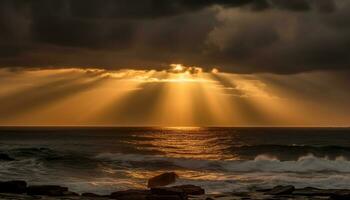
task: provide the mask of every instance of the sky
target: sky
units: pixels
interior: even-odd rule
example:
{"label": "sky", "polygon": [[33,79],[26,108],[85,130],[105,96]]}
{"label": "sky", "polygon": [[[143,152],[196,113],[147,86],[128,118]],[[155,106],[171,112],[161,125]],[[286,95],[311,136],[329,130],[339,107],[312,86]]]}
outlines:
{"label": "sky", "polygon": [[343,0],[115,0],[0,0],[0,125],[104,125],[127,126],[350,126],[350,96],[348,92],[350,80],[350,1]]}

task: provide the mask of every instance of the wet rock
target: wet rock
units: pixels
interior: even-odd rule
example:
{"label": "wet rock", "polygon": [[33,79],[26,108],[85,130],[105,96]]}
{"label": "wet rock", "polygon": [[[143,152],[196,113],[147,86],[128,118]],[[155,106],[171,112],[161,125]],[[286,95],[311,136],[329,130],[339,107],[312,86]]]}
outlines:
{"label": "wet rock", "polygon": [[24,181],[7,181],[5,182],[0,182],[0,193],[14,193],[18,194],[25,193],[26,191],[27,183]]}
{"label": "wet rock", "polygon": [[[228,198],[232,196],[231,194],[213,194],[211,197],[215,199],[220,198]],[[233,196],[235,196],[234,194]]]}
{"label": "wet rock", "polygon": [[68,189],[67,187],[63,187],[55,185],[38,185],[34,186],[31,186],[27,187],[27,194],[30,195],[39,195],[56,196],[64,196],[67,191],[68,193]]}
{"label": "wet rock", "polygon": [[295,187],[291,185],[287,185],[289,186],[277,186],[271,189],[270,191],[266,192],[266,194],[271,195],[285,195],[292,194],[292,193],[295,189]]}
{"label": "wet rock", "polygon": [[330,196],[338,191],[339,190],[331,189],[321,189],[310,187],[304,187],[306,188],[297,189],[292,193],[293,195],[306,196]]}
{"label": "wet rock", "polygon": [[103,195],[99,195],[94,193],[90,193],[86,192],[88,193],[82,193],[81,196],[86,197],[90,197],[94,198],[99,197],[106,197]]}
{"label": "wet rock", "polygon": [[183,190],[179,188],[169,187],[158,187],[154,188],[151,188],[152,198],[152,200],[161,200],[166,197],[176,200],[178,199],[181,200],[187,199],[187,195]]}
{"label": "wet rock", "polygon": [[267,189],[263,188],[265,189],[258,189],[254,190],[257,192],[261,192],[265,193],[270,191],[272,189]]}
{"label": "wet rock", "polygon": [[12,158],[6,154],[2,153],[0,153],[0,161],[13,161],[16,160]]}
{"label": "wet rock", "polygon": [[205,190],[202,188],[198,186],[192,185],[180,185],[178,186],[174,186],[173,188],[181,189],[186,195],[201,195],[205,194]]}
{"label": "wet rock", "polygon": [[148,195],[149,195],[152,193],[148,190],[127,190],[123,191],[113,192],[110,196],[111,199],[124,200],[146,200]]}
{"label": "wet rock", "polygon": [[151,194],[153,195],[149,195],[145,198],[148,200],[187,200],[187,197],[183,196],[175,195],[176,194],[163,195],[159,195]]}
{"label": "wet rock", "polygon": [[349,200],[350,198],[350,191],[348,190],[339,190],[335,192],[333,192],[335,193],[331,195],[331,199],[334,200]]}
{"label": "wet rock", "polygon": [[240,197],[248,197],[251,195],[247,192],[233,192],[232,195]]}
{"label": "wet rock", "polygon": [[35,200],[34,197],[22,194],[5,193],[4,193],[0,193],[0,199],[3,200]]}
{"label": "wet rock", "polygon": [[65,191],[64,193],[63,191],[63,196],[81,196],[79,194],[71,191]]}
{"label": "wet rock", "polygon": [[178,175],[176,173],[172,172],[166,172],[168,173],[164,173],[149,179],[148,182],[148,188],[164,186],[174,183],[178,177]]}
{"label": "wet rock", "polygon": [[152,194],[163,195],[186,195],[183,190],[179,188],[169,187],[154,187],[156,188],[151,188],[151,192]]}

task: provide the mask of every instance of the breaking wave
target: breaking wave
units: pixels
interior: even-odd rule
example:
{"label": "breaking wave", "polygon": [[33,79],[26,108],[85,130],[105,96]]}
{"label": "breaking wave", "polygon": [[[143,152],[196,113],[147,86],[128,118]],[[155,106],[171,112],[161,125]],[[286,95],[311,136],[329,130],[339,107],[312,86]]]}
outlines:
{"label": "breaking wave", "polygon": [[332,159],[335,159],[341,155],[342,156],[350,159],[350,147],[332,145],[322,146],[300,145],[273,145],[250,145],[234,146],[230,148],[231,151],[240,156],[240,158],[247,159],[252,159],[261,154],[272,155],[282,160],[296,160],[305,155],[311,154],[317,157],[328,157]]}
{"label": "breaking wave", "polygon": [[317,157],[311,154],[299,157],[297,160],[292,160],[284,161],[280,160],[275,157],[266,155],[260,155],[251,160],[205,160],[195,159],[171,158],[162,156],[140,155],[135,154],[103,153],[96,156],[97,159],[108,161],[131,166],[142,166],[146,163],[152,164],[153,166],[157,165],[166,166],[176,166],[181,168],[197,170],[199,169],[206,170],[221,170],[231,172],[293,172],[297,173],[316,172],[335,172],[350,173],[350,161],[345,158],[346,157],[339,156],[334,159],[332,159],[325,157]]}

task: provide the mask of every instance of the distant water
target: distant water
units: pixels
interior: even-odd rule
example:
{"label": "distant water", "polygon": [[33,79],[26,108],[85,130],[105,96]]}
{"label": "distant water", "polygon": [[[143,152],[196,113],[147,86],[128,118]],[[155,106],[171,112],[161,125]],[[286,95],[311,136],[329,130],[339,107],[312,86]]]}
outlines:
{"label": "distant water", "polygon": [[68,186],[74,191],[79,192],[89,191],[104,194],[114,191],[132,188],[144,188],[148,178],[165,171],[176,171],[180,177],[178,184],[194,184],[202,186],[209,192],[220,192],[248,190],[254,188],[265,188],[280,184],[290,184],[300,187],[310,186],[324,188],[350,188],[350,129],[332,129],[262,128],[0,128],[0,152],[8,154],[17,160],[8,162],[0,161],[0,180],[22,179],[34,184],[56,184]]}

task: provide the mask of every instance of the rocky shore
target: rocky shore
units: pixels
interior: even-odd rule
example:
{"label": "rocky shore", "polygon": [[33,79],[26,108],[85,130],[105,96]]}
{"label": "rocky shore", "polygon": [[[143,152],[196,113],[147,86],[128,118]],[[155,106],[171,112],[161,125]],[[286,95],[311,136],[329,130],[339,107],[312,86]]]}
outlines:
{"label": "rocky shore", "polygon": [[269,189],[259,189],[247,192],[235,192],[223,194],[205,194],[205,190],[200,187],[192,185],[183,185],[168,187],[156,187],[145,190],[132,190],[118,191],[105,195],[100,195],[92,193],[85,193],[79,194],[72,192],[66,187],[51,185],[45,185],[27,186],[27,183],[23,181],[9,181],[5,182],[0,182],[0,199],[13,200],[36,200],[40,199],[45,200],[105,200],[109,199],[122,200],[290,200],[294,199],[299,200],[346,200],[350,199],[350,190],[342,189],[321,189],[308,187],[306,188],[294,188],[294,186],[279,186]]}
{"label": "rocky shore", "polygon": [[165,185],[174,184],[178,176],[173,172],[169,172],[151,178],[148,182],[148,189],[142,190],[132,190],[116,191],[105,195],[101,195],[87,192],[79,194],[69,190],[69,188],[57,185],[28,185],[27,182],[19,180],[0,182],[0,199],[13,200],[36,200],[40,199],[45,200],[105,200],[109,199],[122,200],[294,200],[292,199],[301,200],[350,200],[350,190],[344,189],[321,189],[309,187],[303,188],[296,188],[292,185],[282,186],[278,186],[268,189],[258,189],[245,192],[238,192],[232,191],[231,193],[219,194],[206,194],[204,189],[198,186],[192,185],[179,185],[168,187]]}

